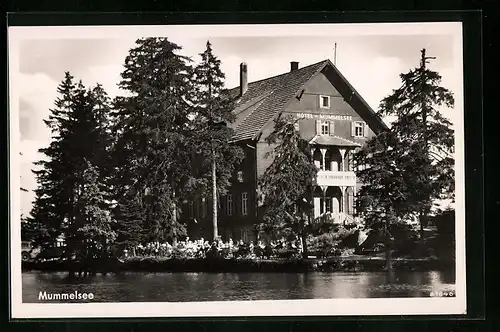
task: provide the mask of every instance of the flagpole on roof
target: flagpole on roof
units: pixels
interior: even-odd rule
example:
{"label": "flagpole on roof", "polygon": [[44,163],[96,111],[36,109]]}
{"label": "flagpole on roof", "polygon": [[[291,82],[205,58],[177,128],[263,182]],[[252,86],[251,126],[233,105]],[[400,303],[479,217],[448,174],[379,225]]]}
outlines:
{"label": "flagpole on roof", "polygon": [[336,67],[337,50],[337,44],[335,41],[334,46],[334,54],[333,63]]}

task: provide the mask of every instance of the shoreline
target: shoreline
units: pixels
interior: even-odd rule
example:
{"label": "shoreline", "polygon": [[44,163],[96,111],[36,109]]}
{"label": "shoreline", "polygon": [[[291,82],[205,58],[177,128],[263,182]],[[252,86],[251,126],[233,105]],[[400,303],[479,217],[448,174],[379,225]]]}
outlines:
{"label": "shoreline", "polygon": [[[71,261],[22,262],[22,271],[59,272],[80,271],[92,273],[148,272],[210,272],[215,273],[268,272],[287,272],[292,273],[315,272],[386,272],[385,259],[378,257],[352,257],[348,256],[323,259],[314,258],[302,259],[202,259],[183,259],[148,257],[137,257],[120,261],[116,260],[110,261],[91,261],[84,265]],[[393,270],[421,271],[433,271],[454,268],[455,262],[449,259],[425,258],[392,258],[392,264]]]}

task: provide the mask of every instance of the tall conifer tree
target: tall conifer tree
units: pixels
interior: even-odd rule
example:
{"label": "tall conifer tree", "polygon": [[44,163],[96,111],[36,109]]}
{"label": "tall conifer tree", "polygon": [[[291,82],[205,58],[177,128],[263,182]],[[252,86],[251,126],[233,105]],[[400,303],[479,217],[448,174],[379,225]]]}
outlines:
{"label": "tall conifer tree", "polygon": [[[454,192],[454,161],[453,157],[454,137],[450,121],[440,113],[439,106],[453,107],[454,100],[451,92],[440,86],[441,77],[438,73],[428,69],[426,64],[429,59],[423,49],[420,66],[400,75],[403,85],[381,101],[379,116],[391,116],[395,118],[389,130],[374,137],[355,157],[355,164],[366,166],[356,174],[364,185],[358,193],[357,210],[368,223],[382,222],[386,229],[389,223],[402,222],[413,216],[420,217],[421,239],[426,219],[436,199],[453,198]],[[386,232],[387,239],[391,236]]]}
{"label": "tall conifer tree", "polygon": [[[193,71],[188,58],[177,54],[181,47],[165,38],[145,38],[137,40],[125,60],[125,66],[119,86],[128,92],[128,96],[115,99],[117,139],[114,149],[116,198],[121,215],[128,220],[143,220],[143,228],[148,231],[145,240],[156,241],[175,241],[186,233],[184,225],[178,220],[179,204],[187,193],[186,187],[192,182],[192,175],[189,168],[193,154],[189,138],[191,134],[190,119],[193,113]],[[122,241],[128,234],[121,232]],[[137,206],[143,206],[142,212],[138,210]],[[127,207],[130,203],[136,205]]]}
{"label": "tall conifer tree", "polygon": [[426,50],[422,48],[421,53],[420,66],[400,76],[403,84],[390,95],[382,100],[380,107],[380,116],[395,116],[396,120],[391,124],[391,129],[400,141],[404,143],[406,152],[411,156],[412,162],[406,165],[408,173],[413,175],[411,179],[411,194],[409,198],[418,211],[421,228],[421,238],[423,238],[423,228],[427,222],[428,217],[435,199],[454,198],[454,133],[451,122],[443,116],[439,108],[444,107],[451,108],[455,105],[452,92],[441,86],[441,75],[427,67],[429,60],[435,58],[426,56]]}
{"label": "tall conifer tree", "polygon": [[302,138],[295,128],[295,121],[290,118],[279,117],[275,122],[275,127],[273,131],[266,139],[267,143],[275,147],[273,152],[265,157],[273,158],[271,165],[265,171],[259,180],[260,189],[263,197],[264,209],[263,222],[259,227],[262,232],[278,236],[292,237],[299,236],[302,241],[304,255],[307,255],[306,240],[308,224],[311,220],[312,205],[311,201],[313,189],[316,179],[317,167],[313,164],[308,142]]}
{"label": "tall conifer tree", "polygon": [[[39,187],[35,191],[36,197],[34,206],[29,221],[37,231],[37,244],[44,246],[51,246],[60,235],[64,235],[69,255],[75,254],[79,249],[81,238],[78,234],[78,229],[83,226],[86,219],[82,216],[87,207],[82,200],[85,194],[86,179],[85,174],[88,170],[89,161],[96,170],[98,177],[95,181],[102,189],[107,188],[106,178],[104,170],[108,168],[107,152],[109,141],[106,121],[109,111],[109,102],[103,89],[99,86],[91,90],[87,90],[81,82],[75,84],[71,75],[66,73],[65,78],[58,89],[61,96],[56,100],[55,105],[46,123],[52,130],[52,140],[48,148],[40,150],[47,158],[36,163],[42,168],[36,172]],[[98,207],[104,210],[109,208],[104,200]]]}
{"label": "tall conifer tree", "polygon": [[[235,168],[243,157],[243,150],[230,142],[234,132],[229,126],[235,119],[233,112],[234,104],[224,88],[225,75],[220,68],[220,61],[213,53],[211,43],[207,41],[205,51],[200,54],[202,60],[195,69],[197,88],[196,100],[197,112],[193,119],[194,139],[197,149],[196,154],[198,163],[194,164],[193,168],[198,170],[195,174],[208,181],[201,182],[201,192],[207,196],[212,196],[212,213],[213,235],[214,240],[218,237],[218,197],[224,194],[229,186],[231,177]],[[205,171],[210,168],[210,172]],[[211,181],[207,180],[209,176]]]}
{"label": "tall conifer tree", "polygon": [[49,246],[53,244],[57,237],[61,235],[63,225],[69,217],[71,199],[68,175],[72,173],[67,158],[66,141],[69,134],[69,114],[73,105],[75,85],[73,76],[67,71],[63,80],[57,89],[60,96],[56,99],[54,108],[50,110],[49,118],[44,121],[52,133],[52,139],[48,147],[38,150],[45,155],[46,159],[34,163],[40,169],[33,171],[37,180],[38,186],[35,190],[35,200],[33,208],[27,220],[36,231],[35,245]]}

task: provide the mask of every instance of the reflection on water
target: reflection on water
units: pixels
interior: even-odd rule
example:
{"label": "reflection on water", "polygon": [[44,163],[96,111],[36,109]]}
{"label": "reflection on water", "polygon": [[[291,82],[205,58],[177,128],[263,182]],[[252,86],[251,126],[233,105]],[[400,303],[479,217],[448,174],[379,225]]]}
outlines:
{"label": "reflection on water", "polygon": [[390,272],[366,272],[306,273],[125,273],[117,275],[101,275],[70,279],[66,273],[46,273],[30,272],[22,274],[23,290],[23,302],[38,302],[39,291],[50,293],[93,293],[95,297],[93,301],[104,302],[139,302],[220,301],[307,299],[344,298],[411,297],[428,297],[432,291],[453,291],[455,279],[454,271],[411,272],[394,271]]}

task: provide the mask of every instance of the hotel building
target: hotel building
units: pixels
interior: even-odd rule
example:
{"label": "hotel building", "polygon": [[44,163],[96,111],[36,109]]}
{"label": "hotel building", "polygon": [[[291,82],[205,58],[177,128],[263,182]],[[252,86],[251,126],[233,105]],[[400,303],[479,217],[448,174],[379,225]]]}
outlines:
{"label": "hotel building", "polygon": [[[261,219],[257,189],[258,179],[272,162],[271,157],[265,158],[266,154],[274,148],[264,140],[273,130],[276,117],[282,114],[289,115],[297,118],[296,128],[300,133],[301,137],[309,141],[315,165],[318,167],[317,186],[314,192],[314,218],[327,214],[332,218],[340,222],[353,220],[356,189],[361,185],[357,180],[352,161],[353,153],[363,145],[372,136],[387,128],[383,122],[333,64],[328,59],[299,69],[299,63],[291,61],[290,72],[253,82],[247,82],[248,67],[244,62],[240,66],[240,86],[229,90],[234,99],[236,120],[232,125],[235,131],[233,141],[245,151],[245,158],[235,171],[231,187],[227,195],[219,198],[218,222],[219,234],[225,239],[250,241],[256,239],[255,226]],[[190,237],[212,239],[212,204],[209,198],[201,198],[187,204],[182,217],[187,224]]]}

